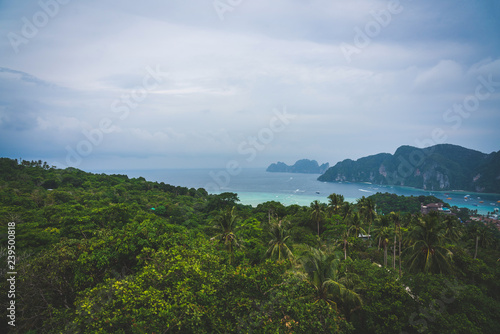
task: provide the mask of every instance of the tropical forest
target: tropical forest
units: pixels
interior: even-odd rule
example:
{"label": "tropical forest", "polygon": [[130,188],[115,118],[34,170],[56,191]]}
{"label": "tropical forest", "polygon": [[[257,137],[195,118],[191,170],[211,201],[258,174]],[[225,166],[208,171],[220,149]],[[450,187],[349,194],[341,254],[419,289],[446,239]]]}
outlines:
{"label": "tropical forest", "polygon": [[326,203],[315,201],[308,206],[288,205],[272,201],[253,206],[240,204],[237,193],[208,194],[204,189],[187,188],[125,176],[89,173],[75,168],[58,169],[43,162],[0,158],[0,235],[2,310],[16,310],[6,314],[0,329],[2,333],[375,333],[500,333],[500,231],[492,224],[474,219],[475,212],[441,203],[450,210],[421,213],[421,206],[441,201],[431,196],[407,197],[380,193],[348,203],[341,194],[330,194]]}

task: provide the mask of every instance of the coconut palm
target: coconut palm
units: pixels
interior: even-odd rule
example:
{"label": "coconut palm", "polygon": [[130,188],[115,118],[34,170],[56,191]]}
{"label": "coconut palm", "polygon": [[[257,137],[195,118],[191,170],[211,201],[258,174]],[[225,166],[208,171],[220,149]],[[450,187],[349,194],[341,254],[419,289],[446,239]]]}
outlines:
{"label": "coconut palm", "polygon": [[353,232],[355,237],[358,237],[360,232],[365,234],[365,231],[362,226],[362,221],[358,212],[355,212],[350,214],[347,218],[349,224],[348,224]]}
{"label": "coconut palm", "polygon": [[463,224],[459,222],[458,218],[455,216],[451,215],[447,215],[444,220],[445,225],[445,229],[444,233],[450,240],[455,241],[459,240],[462,234]]}
{"label": "coconut palm", "polygon": [[373,231],[374,235],[378,240],[379,238],[379,245],[383,246],[384,252],[384,266],[387,266],[387,251],[388,245],[392,236],[394,232],[392,227],[388,226],[385,226],[381,225]]}
{"label": "coconut palm", "polygon": [[338,213],[344,202],[344,196],[339,194],[338,194],[333,193],[328,196],[329,201],[328,205],[328,209],[331,215],[336,214]]}
{"label": "coconut palm", "polygon": [[270,225],[269,234],[271,238],[269,242],[269,248],[266,253],[272,257],[277,254],[279,261],[283,258],[293,258],[293,254],[289,248],[286,243],[290,237],[286,222],[278,221],[280,222],[275,222]]}
{"label": "coconut palm", "polygon": [[360,205],[360,213],[365,220],[367,221],[368,225],[368,233],[370,240],[371,240],[371,226],[376,217],[376,206],[372,198],[367,198],[363,196],[359,201],[358,199],[358,205]]}
{"label": "coconut palm", "polygon": [[347,258],[347,250],[349,243],[349,238],[351,233],[353,229],[353,227],[349,225],[349,220],[347,216],[345,220],[344,218],[343,230],[342,228],[341,235],[342,240],[344,255],[344,260],[348,259]]}
{"label": "coconut palm", "polygon": [[339,211],[339,213],[344,220],[346,219],[349,214],[353,211],[353,206],[352,204],[348,202],[344,202],[340,208]]}
{"label": "coconut palm", "polygon": [[312,202],[310,206],[312,210],[311,217],[316,223],[317,225],[317,234],[319,238],[320,232],[320,222],[323,216],[323,205],[317,200],[316,200]]}
{"label": "coconut palm", "polygon": [[233,259],[234,247],[238,247],[240,246],[235,232],[237,229],[238,220],[235,211],[235,207],[234,207],[221,210],[218,216],[213,221],[217,224],[213,227],[220,232],[210,240],[217,240],[225,245],[226,249],[230,254],[230,264]]}
{"label": "coconut palm", "polygon": [[408,237],[411,246],[407,248],[408,254],[408,269],[411,271],[419,271],[437,273],[445,273],[451,271],[451,262],[452,252],[444,246],[448,240],[445,233],[445,224],[441,222],[438,214],[432,212],[422,217],[417,219],[413,227],[409,232]]}
{"label": "coconut palm", "polygon": [[343,279],[340,275],[339,269],[340,261],[338,254],[328,254],[317,249],[311,248],[301,260],[305,272],[309,283],[315,288],[315,298],[326,302],[336,310],[339,303],[343,306],[348,305],[349,310],[353,310],[358,306],[362,305],[362,299],[357,293],[352,290],[347,288],[343,283]]}
{"label": "coconut palm", "polygon": [[475,222],[468,227],[469,233],[474,237],[475,241],[475,246],[474,259],[478,258],[477,257],[478,251],[479,246],[486,247],[494,242],[494,238],[491,230],[486,226],[482,223],[478,222]]}
{"label": "coconut palm", "polygon": [[377,217],[375,221],[375,226],[376,224],[375,230],[373,233],[375,237],[378,241],[378,250],[380,250],[381,242],[381,238],[375,232],[383,228],[384,227],[390,227],[392,222],[391,219],[390,215],[382,215]]}
{"label": "coconut palm", "polygon": [[[394,232],[393,253],[393,269],[395,269],[396,265],[396,245],[397,237],[400,236],[401,217],[400,212],[391,212],[390,215],[392,221],[394,225]],[[401,253],[399,253],[400,258],[401,257]]]}
{"label": "coconut palm", "polygon": [[401,264],[402,260],[402,246],[403,232],[407,231],[407,229],[406,228],[402,228],[402,224],[403,222],[407,222],[411,220],[411,216],[408,212],[406,215],[401,216],[399,212],[398,211],[398,215],[396,221],[395,219],[396,228],[395,233],[397,234],[398,240],[398,251],[399,273],[399,277],[403,276],[402,275],[402,268]]}

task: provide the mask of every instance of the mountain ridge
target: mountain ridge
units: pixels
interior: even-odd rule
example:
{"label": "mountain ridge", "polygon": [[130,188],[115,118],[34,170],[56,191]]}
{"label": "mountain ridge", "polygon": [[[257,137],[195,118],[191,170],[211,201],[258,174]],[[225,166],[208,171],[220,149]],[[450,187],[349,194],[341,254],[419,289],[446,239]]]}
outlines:
{"label": "mountain ridge", "polygon": [[500,193],[500,151],[488,154],[456,145],[448,144],[441,144],[421,149],[407,145],[400,146],[394,154],[386,153],[381,153],[361,158],[357,160],[346,159],[331,167],[317,179],[320,181],[333,182],[339,181],[360,182],[370,182],[375,184],[405,186],[434,191],[461,190],[483,193]]}

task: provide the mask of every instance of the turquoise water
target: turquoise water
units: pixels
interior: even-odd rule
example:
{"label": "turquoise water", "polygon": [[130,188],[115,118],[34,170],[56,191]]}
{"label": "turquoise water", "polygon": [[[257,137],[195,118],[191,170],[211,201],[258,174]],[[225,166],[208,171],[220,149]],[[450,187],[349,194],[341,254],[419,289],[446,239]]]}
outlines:
{"label": "turquoise water", "polygon": [[480,214],[490,212],[499,207],[500,194],[478,194],[455,191],[447,192],[426,191],[412,188],[374,185],[369,183],[327,182],[316,181],[319,174],[278,173],[270,173],[262,169],[244,169],[240,171],[233,171],[222,169],[162,169],[164,170],[105,171],[105,173],[125,174],[131,177],[143,177],[149,181],[165,182],[169,184],[191,188],[204,188],[211,193],[232,192],[237,193],[242,203],[255,206],[266,201],[278,201],[286,205],[296,204],[309,206],[314,199],[326,203],[328,202],[327,196],[332,193],[342,194],[347,201],[354,202],[363,196],[369,196],[378,192],[388,192],[408,196],[433,195],[452,205],[473,209],[477,209]]}

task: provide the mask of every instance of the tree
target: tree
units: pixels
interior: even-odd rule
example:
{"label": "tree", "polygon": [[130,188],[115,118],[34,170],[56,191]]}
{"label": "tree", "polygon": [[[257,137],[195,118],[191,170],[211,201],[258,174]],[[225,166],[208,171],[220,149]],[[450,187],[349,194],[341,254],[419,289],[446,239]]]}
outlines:
{"label": "tree", "polygon": [[347,250],[349,242],[350,233],[352,230],[352,226],[349,226],[348,223],[349,223],[348,219],[344,219],[344,223],[345,222],[342,226],[343,228],[341,232],[342,241],[344,254],[344,260],[347,260]]}
{"label": "tree", "polygon": [[310,206],[312,210],[311,214],[311,218],[316,222],[317,226],[317,232],[318,238],[320,235],[320,221],[322,220],[323,214],[323,208],[321,203],[317,200],[313,201]]}
{"label": "tree", "polygon": [[408,269],[411,271],[419,271],[435,273],[445,273],[451,271],[451,263],[452,253],[445,245],[448,240],[445,234],[445,225],[441,222],[437,213],[432,212],[418,219],[413,227],[409,232],[409,241],[411,245],[408,249]]}
{"label": "tree", "polygon": [[212,211],[213,210],[219,210],[229,208],[235,206],[236,204],[239,200],[237,193],[225,192],[220,194],[210,195],[206,207],[208,212]]}
{"label": "tree", "polygon": [[351,213],[353,209],[353,205],[350,204],[352,203],[347,202],[343,202],[341,207],[340,208],[340,214],[343,218],[344,219]]}
{"label": "tree", "polygon": [[380,226],[374,230],[374,235],[379,241],[384,250],[384,266],[387,266],[387,248],[391,238],[393,234],[393,230],[391,227],[387,226]]}
{"label": "tree", "polygon": [[293,258],[293,254],[289,248],[286,244],[290,236],[286,221],[284,222],[280,220],[279,222],[274,222],[270,227],[269,234],[271,238],[269,242],[269,248],[267,251],[267,255],[274,256],[277,252],[278,256],[278,260],[281,260],[283,256],[283,258]]}
{"label": "tree", "polygon": [[477,257],[479,245],[486,247],[493,243],[494,239],[492,231],[486,226],[481,222],[476,222],[469,225],[468,228],[469,233],[473,236],[475,240],[475,244],[474,259],[478,258]]}
{"label": "tree", "polygon": [[[399,212],[391,212],[390,216],[394,224],[394,234],[393,253],[393,269],[395,269],[396,265],[396,241],[398,236],[400,236],[401,217]],[[401,255],[399,252],[399,257],[401,257]]]}
{"label": "tree", "polygon": [[328,209],[331,215],[337,214],[342,206],[344,202],[344,196],[339,194],[338,194],[333,193],[328,196],[329,201],[328,205]]}
{"label": "tree", "polygon": [[445,229],[444,234],[445,232],[446,237],[452,241],[458,241],[460,238],[462,234],[463,224],[459,222],[458,218],[456,216],[450,215],[446,215],[444,219],[445,227],[446,225]]}
{"label": "tree", "polygon": [[371,197],[367,198],[363,196],[362,198],[358,200],[358,204],[360,207],[360,213],[365,220],[366,218],[366,220],[368,224],[368,233],[370,240],[370,246],[371,244],[371,226],[376,216],[376,205],[372,198]]}
{"label": "tree", "polygon": [[362,305],[362,300],[359,294],[350,289],[346,288],[340,275],[339,267],[340,261],[338,254],[327,254],[317,249],[311,248],[301,260],[305,272],[309,283],[314,287],[316,294],[316,299],[325,301],[335,309],[337,310],[339,304],[343,305],[347,304],[351,306],[356,305]]}
{"label": "tree", "polygon": [[362,226],[362,221],[358,212],[352,212],[347,218],[349,225],[354,232],[354,236],[357,237],[358,237],[360,232],[363,233],[365,233],[365,231]]}
{"label": "tree", "polygon": [[234,247],[240,246],[235,232],[237,228],[238,221],[237,217],[235,213],[235,207],[227,208],[221,211],[214,221],[218,223],[213,227],[220,232],[214,237],[210,240],[218,239],[220,243],[222,243],[225,245],[226,249],[230,255],[230,264],[233,259]]}

